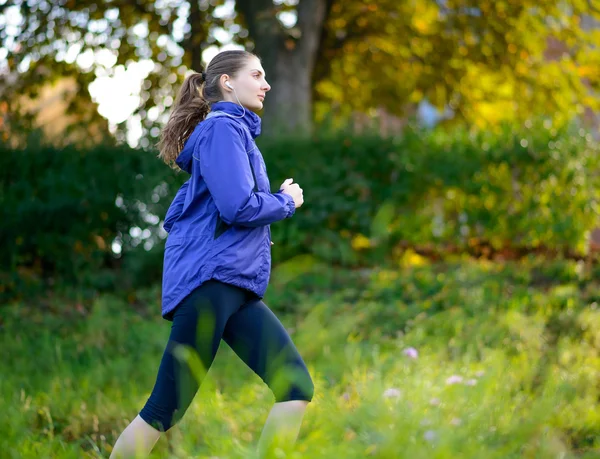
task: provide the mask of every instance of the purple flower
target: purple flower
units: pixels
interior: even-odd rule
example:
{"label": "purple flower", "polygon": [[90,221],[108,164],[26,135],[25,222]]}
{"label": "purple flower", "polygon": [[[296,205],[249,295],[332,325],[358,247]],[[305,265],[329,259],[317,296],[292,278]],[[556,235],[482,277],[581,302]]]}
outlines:
{"label": "purple flower", "polygon": [[415,348],[411,347],[409,347],[403,351],[403,354],[407,356],[412,359],[417,359],[418,357],[418,352]]}
{"label": "purple flower", "polygon": [[383,396],[386,398],[396,398],[400,396],[401,395],[401,391],[399,389],[395,388],[389,388],[384,391]]}
{"label": "purple flower", "polygon": [[463,378],[461,376],[455,375],[453,375],[446,379],[446,384],[456,384],[461,383],[463,382]]}
{"label": "purple flower", "polygon": [[475,386],[477,384],[477,380],[475,379],[470,379],[466,381],[465,384],[471,386]]}
{"label": "purple flower", "polygon": [[424,434],[424,439],[429,442],[432,442],[436,440],[437,439],[437,435],[435,431],[431,430],[427,430]]}

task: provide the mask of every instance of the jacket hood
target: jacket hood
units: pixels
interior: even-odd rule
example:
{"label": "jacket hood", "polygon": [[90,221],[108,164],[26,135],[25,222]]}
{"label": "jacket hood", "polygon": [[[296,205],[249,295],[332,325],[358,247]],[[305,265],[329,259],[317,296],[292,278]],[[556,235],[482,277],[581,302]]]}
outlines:
{"label": "jacket hood", "polygon": [[[213,103],[211,107],[211,112],[220,111],[232,115],[236,121],[243,123],[249,130],[252,137],[255,138],[259,136],[261,132],[261,118],[255,113],[250,110],[245,109],[238,104],[231,102],[222,102]],[[176,161],[177,166],[191,175],[193,155],[196,141],[201,131],[196,128],[185,144]],[[203,123],[202,121],[199,125]]]}

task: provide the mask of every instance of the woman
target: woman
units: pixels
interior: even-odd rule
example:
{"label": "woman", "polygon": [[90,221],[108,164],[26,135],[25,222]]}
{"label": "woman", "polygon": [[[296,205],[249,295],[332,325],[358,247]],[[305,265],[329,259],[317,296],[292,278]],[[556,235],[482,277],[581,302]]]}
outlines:
{"label": "woman", "polygon": [[165,246],[162,303],[162,316],[172,322],[170,337],[161,361],[154,389],[142,410],[117,440],[110,458],[148,455],[160,436],[182,418],[198,389],[201,380],[186,362],[186,350],[193,349],[202,365],[204,375],[211,365],[222,338],[247,365],[263,379],[273,392],[276,402],[269,415],[258,445],[258,452],[261,457],[273,446],[275,439],[293,443],[297,437],[306,406],[312,400],[314,387],[306,366],[285,329],[276,317],[261,300],[267,287],[271,266],[270,224],[291,217],[303,203],[303,190],[289,178],[272,194],[263,158],[254,141],[261,131],[261,119],[253,112],[261,110],[266,93],[270,90],[260,60],[253,54],[243,51],[226,51],[216,55],[203,74],[191,74],[184,83],[159,143],[160,157],[168,164],[175,164],[191,175],[190,179],[181,187],[167,213],[164,226],[169,235]]}

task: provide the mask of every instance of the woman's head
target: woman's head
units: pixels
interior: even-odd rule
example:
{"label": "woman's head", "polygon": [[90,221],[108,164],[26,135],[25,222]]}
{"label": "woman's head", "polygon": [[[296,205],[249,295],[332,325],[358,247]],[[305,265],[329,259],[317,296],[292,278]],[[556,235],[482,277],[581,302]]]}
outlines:
{"label": "woman's head", "polygon": [[265,93],[271,89],[265,78],[265,72],[257,56],[246,51],[238,50],[220,52],[213,58],[203,73],[194,73],[186,78],[179,92],[169,119],[161,134],[161,138],[158,145],[160,153],[159,157],[168,164],[172,164],[176,160],[186,141],[193,131],[198,123],[204,119],[210,110],[210,104],[219,101],[228,101],[241,104],[248,110],[257,111],[262,109]]}
{"label": "woman's head", "polygon": [[254,111],[262,110],[264,97],[270,88],[265,78],[265,72],[258,57],[246,51],[227,51],[219,54],[211,61],[205,72],[206,80],[204,91],[205,98],[211,102],[223,100],[241,104],[247,109]]}

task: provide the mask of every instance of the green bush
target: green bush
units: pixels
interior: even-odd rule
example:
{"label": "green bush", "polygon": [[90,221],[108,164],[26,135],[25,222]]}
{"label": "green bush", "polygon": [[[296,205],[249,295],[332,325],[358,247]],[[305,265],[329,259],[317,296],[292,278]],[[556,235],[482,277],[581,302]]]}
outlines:
{"label": "green bush", "polygon": [[[536,249],[584,254],[588,232],[597,224],[600,156],[598,146],[585,131],[557,131],[538,125],[517,129],[507,127],[502,133],[467,131],[406,131],[402,136],[385,138],[374,135],[353,136],[342,133],[321,133],[309,138],[259,138],[274,190],[285,178],[292,177],[304,188],[306,203],[293,219],[273,225],[273,256],[276,264],[307,253],[325,262],[350,266],[378,263],[393,254],[392,247],[420,246],[440,250],[464,251],[482,243],[496,250]],[[24,150],[3,149],[0,153],[0,178],[2,199],[0,236],[5,243],[0,247],[4,292],[34,289],[38,278],[60,277],[85,282],[99,277],[88,274],[103,268],[112,268],[102,283],[105,287],[116,282],[137,286],[160,280],[163,244],[160,223],[173,196],[188,174],[177,174],[159,162],[154,152],[104,145],[89,151],[32,146]],[[118,258],[111,248],[115,239],[124,246]]]}
{"label": "green bush", "polygon": [[37,278],[80,281],[99,269],[114,266],[116,259],[111,247],[116,238],[123,240],[125,253],[136,242],[130,235],[130,228],[136,226],[147,227],[151,222],[157,227],[159,221],[149,219],[147,214],[148,202],[157,207],[154,202],[170,193],[167,182],[160,187],[157,178],[163,172],[154,154],[122,147],[103,146],[87,151],[80,151],[72,147],[62,149],[40,146],[35,148],[16,150],[0,149],[0,176],[2,204],[0,208],[0,238],[3,242],[0,251],[3,293],[34,288]]}
{"label": "green bush", "polygon": [[301,252],[309,251],[331,261],[343,263],[357,263],[362,261],[353,248],[373,248],[378,242],[399,243],[466,250],[473,244],[488,244],[497,249],[505,247],[554,250],[562,252],[585,253],[587,233],[598,223],[600,178],[598,173],[600,162],[598,145],[585,132],[555,131],[536,126],[519,132],[507,128],[500,134],[459,130],[452,132],[407,132],[403,137],[384,139],[376,137],[333,137],[299,141],[292,139],[265,142],[264,146],[271,175],[278,177],[293,176],[304,188],[306,202],[300,217],[273,227],[273,237],[284,242],[279,252],[284,259]]}

